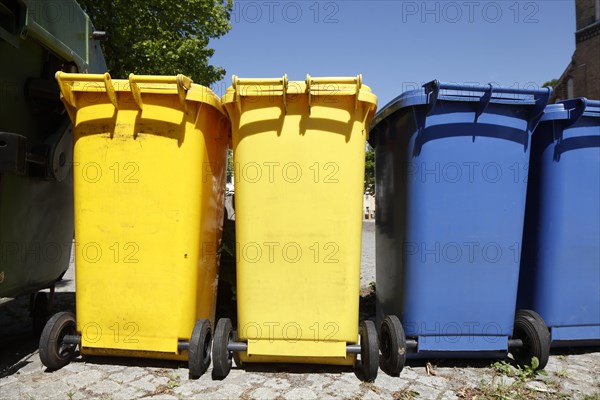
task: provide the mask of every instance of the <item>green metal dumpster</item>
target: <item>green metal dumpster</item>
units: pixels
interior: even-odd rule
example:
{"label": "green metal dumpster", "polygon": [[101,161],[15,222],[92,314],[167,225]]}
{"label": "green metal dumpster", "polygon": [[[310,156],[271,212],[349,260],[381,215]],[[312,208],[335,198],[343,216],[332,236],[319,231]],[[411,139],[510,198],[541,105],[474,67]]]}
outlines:
{"label": "green metal dumpster", "polygon": [[0,5],[0,90],[0,305],[17,296],[31,295],[34,332],[39,333],[43,329],[48,309],[51,305],[45,293],[35,294],[40,290],[53,287],[68,268],[73,237],[72,139],[70,122],[59,97],[59,90],[54,77],[56,71],[83,72],[105,72],[106,66],[99,44],[95,39],[103,36],[101,32],[95,32],[90,20],[75,1],[65,0],[59,2],[43,1],[3,1]]}

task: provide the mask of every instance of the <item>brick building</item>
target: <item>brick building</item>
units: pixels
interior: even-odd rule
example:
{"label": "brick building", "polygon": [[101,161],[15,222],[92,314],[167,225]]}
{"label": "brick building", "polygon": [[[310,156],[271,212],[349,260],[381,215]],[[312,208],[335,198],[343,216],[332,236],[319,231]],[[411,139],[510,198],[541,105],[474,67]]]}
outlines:
{"label": "brick building", "polygon": [[575,34],[576,48],[570,63],[557,82],[552,100],[557,101],[577,97],[586,97],[590,99],[600,99],[600,0],[575,0],[576,12],[576,30]]}

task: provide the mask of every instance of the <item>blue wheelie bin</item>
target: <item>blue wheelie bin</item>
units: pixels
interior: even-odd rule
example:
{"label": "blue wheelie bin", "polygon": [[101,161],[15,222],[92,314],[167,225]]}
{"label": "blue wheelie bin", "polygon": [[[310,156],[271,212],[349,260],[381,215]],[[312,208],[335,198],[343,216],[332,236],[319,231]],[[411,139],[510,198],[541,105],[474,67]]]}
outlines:
{"label": "blue wheelie bin", "polygon": [[533,134],[522,257],[518,296],[518,305],[535,311],[541,315],[550,330],[552,346],[587,344],[600,344],[600,101],[581,98],[564,101],[547,107],[539,125]]}
{"label": "blue wheelie bin", "polygon": [[549,336],[542,319],[531,310],[515,312],[527,184],[527,165],[529,161],[531,134],[542,116],[551,92],[550,88],[524,89],[448,84],[433,81],[416,90],[404,93],[392,101],[377,114],[371,126],[370,143],[375,149],[376,177],[376,296],[383,370],[392,375],[399,375],[406,358],[504,358],[510,349],[518,363],[530,365],[534,356],[539,360],[538,368],[543,368],[548,360]]}

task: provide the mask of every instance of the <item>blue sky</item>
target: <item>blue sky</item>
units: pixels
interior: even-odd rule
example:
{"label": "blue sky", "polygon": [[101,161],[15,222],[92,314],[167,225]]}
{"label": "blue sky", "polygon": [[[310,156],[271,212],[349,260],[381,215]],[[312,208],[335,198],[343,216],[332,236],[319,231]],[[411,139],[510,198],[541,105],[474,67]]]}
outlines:
{"label": "blue sky", "polygon": [[231,18],[232,30],[224,37],[211,41],[210,46],[217,50],[210,63],[226,68],[226,78],[212,87],[220,96],[230,83],[232,73],[242,77],[276,77],[287,73],[290,80],[304,80],[307,73],[313,76],[341,76],[363,74],[363,81],[379,96],[379,108],[404,91],[436,78],[444,81],[478,83],[492,82],[505,86],[540,85],[548,80],[559,77],[569,62],[574,49],[575,7],[573,0],[511,1],[370,1],[362,0],[320,1],[241,0],[236,2]]}

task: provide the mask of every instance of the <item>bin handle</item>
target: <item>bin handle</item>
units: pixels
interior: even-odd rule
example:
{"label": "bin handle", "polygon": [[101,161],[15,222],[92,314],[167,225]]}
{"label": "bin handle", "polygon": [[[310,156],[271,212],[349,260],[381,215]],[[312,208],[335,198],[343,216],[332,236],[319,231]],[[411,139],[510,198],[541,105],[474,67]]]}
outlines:
{"label": "bin handle", "polygon": [[133,97],[140,110],[143,110],[143,103],[141,93],[141,91],[136,81],[135,80],[135,75],[132,73],[130,73],[128,78],[130,86],[130,88]]}
{"label": "bin handle", "polygon": [[533,96],[534,105],[529,116],[527,131],[532,132],[539,122],[552,93],[552,87],[545,87],[537,89],[525,89],[502,87],[496,87],[491,84],[485,85],[467,85],[441,82],[436,79],[423,85],[430,104],[428,114],[432,112],[435,106],[441,90],[467,91],[476,92],[483,92],[483,96],[480,99],[480,103],[476,110],[475,123],[481,114],[485,111],[491,100],[493,94],[512,94],[529,95]]}
{"label": "bin handle", "polygon": [[[232,75],[232,86],[234,90],[234,98],[237,104],[239,113],[241,110],[241,98],[243,95],[241,92],[241,86],[258,85],[282,85],[284,113],[285,115],[287,112],[287,99],[288,83],[289,85],[287,74],[284,74],[282,78],[240,78],[236,75]],[[267,90],[258,92],[257,96],[268,96],[272,94],[272,91]]]}
{"label": "bin handle", "polygon": [[76,103],[74,95],[73,96],[72,86],[67,84],[67,82],[79,81],[84,82],[95,82],[104,83],[105,89],[110,100],[114,107],[118,109],[118,106],[116,92],[110,75],[107,71],[103,74],[89,74],[67,73],[58,70],[55,77],[59,84],[61,92],[69,105],[76,108]]}
{"label": "bin handle", "polygon": [[319,77],[313,78],[307,73],[306,80],[306,91],[308,95],[308,99],[309,115],[311,110],[312,100],[312,90],[313,84],[320,85],[350,84],[355,84],[357,89],[351,94],[355,95],[355,112],[358,108],[359,100],[359,96],[360,90],[362,86],[362,74],[359,74],[355,77]]}
{"label": "bin handle", "polygon": [[[434,91],[438,92],[442,90],[468,91],[479,92],[485,92],[489,91],[491,84],[483,85],[469,85],[441,82],[438,80],[434,80],[423,85],[427,93]],[[523,89],[504,87],[494,87],[494,93],[507,94],[539,95],[550,95],[553,90],[549,87],[545,87],[537,89]]]}
{"label": "bin handle", "polygon": [[[477,118],[481,115],[491,100],[493,94],[511,94],[532,95],[536,103],[535,111],[533,117],[540,115],[547,104],[552,91],[552,87],[546,87],[538,89],[523,89],[503,87],[493,86],[492,84],[482,85],[468,85],[448,83],[441,82],[436,79],[423,85],[431,107],[430,112],[432,111],[439,96],[441,90],[467,91],[474,92],[482,92],[483,94],[480,100],[482,103],[478,109]],[[542,111],[537,112],[540,107]]]}
{"label": "bin handle", "polygon": [[[262,85],[281,86],[282,90],[284,108],[284,112],[287,113],[287,96],[289,81],[286,73],[282,78],[240,78],[234,74],[232,77],[232,85],[234,92],[234,98],[238,106],[239,111],[241,112],[241,97],[245,95],[241,92],[241,86]],[[318,91],[314,85],[341,84],[353,84],[357,86],[352,93],[342,93],[345,94],[351,94],[355,96],[355,109],[358,109],[359,101],[359,95],[362,85],[362,75],[360,74],[355,77],[320,77],[314,78],[307,74],[306,79],[306,92],[309,98],[308,100],[309,112],[310,113],[312,102],[313,91]],[[267,96],[272,95],[273,90],[259,90],[256,96]]]}
{"label": "bin handle", "polygon": [[580,98],[570,99],[558,102],[561,103],[568,112],[568,119],[564,120],[563,129],[569,127],[575,124],[583,115],[587,107],[590,103],[590,101],[583,97]]}
{"label": "bin handle", "polygon": [[[558,102],[557,104],[562,104],[568,114],[568,118],[559,122],[563,124],[559,127],[553,125],[552,129],[553,135],[553,139],[556,143],[557,146],[562,142],[564,129],[568,128],[578,122],[583,115],[587,106],[592,102],[583,97],[582,97],[580,98],[570,99]],[[560,154],[555,147],[555,152],[554,159],[559,162],[560,159]]]}
{"label": "bin handle", "polygon": [[600,100],[591,100],[587,99],[587,107],[600,108]]}
{"label": "bin handle", "polygon": [[140,108],[141,111],[143,105],[141,97],[141,91],[137,83],[173,84],[176,84],[178,96],[181,105],[185,107],[186,103],[185,102],[187,92],[191,87],[193,82],[192,79],[182,74],[179,74],[175,76],[165,76],[143,75],[134,75],[132,72],[129,76],[130,89],[132,92],[134,99]]}

